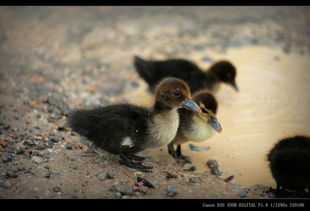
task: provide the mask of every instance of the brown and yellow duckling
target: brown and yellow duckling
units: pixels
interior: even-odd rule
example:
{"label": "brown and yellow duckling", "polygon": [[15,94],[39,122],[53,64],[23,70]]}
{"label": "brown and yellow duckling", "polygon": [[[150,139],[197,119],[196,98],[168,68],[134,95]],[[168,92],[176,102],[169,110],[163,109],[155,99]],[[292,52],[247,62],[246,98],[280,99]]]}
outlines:
{"label": "brown and yellow duckling", "polygon": [[195,111],[200,112],[200,108],[191,98],[191,93],[187,84],[182,80],[174,78],[168,78],[161,81],[156,88],[155,97],[155,104],[151,109],[129,104],[120,104],[101,107],[89,110],[80,109],[72,112],[69,116],[69,124],[74,131],[84,136],[101,148],[111,153],[120,155],[120,164],[145,172],[149,172],[152,167],[145,166],[140,163],[145,159],[134,154],[150,148],[155,148],[164,146],[170,143],[176,135],[179,125],[179,117],[177,109],[181,107]]}
{"label": "brown and yellow duckling", "polygon": [[138,73],[146,82],[149,86],[150,90],[152,91],[157,83],[161,80],[166,77],[174,77],[179,78],[183,80],[188,84],[190,88],[192,93],[196,92],[202,89],[207,89],[211,91],[215,91],[216,87],[222,82],[230,85],[237,91],[239,90],[237,85],[235,81],[236,75],[236,68],[231,62],[227,61],[219,61],[215,63],[206,71],[202,71],[197,65],[192,62],[188,60],[182,59],[170,59],[161,61],[145,60],[135,55],[134,60],[134,64],[135,68]]}
{"label": "brown and yellow duckling", "polygon": [[[189,111],[181,108],[178,110],[180,117],[180,124],[178,129],[177,134],[173,141],[168,145],[168,151],[176,160],[181,161],[190,162],[187,156],[182,155],[181,148],[181,144],[188,142],[188,141],[199,142],[205,141],[213,136],[215,131],[220,132],[223,130],[215,115],[217,111],[217,102],[213,95],[205,90],[203,90],[198,92],[193,95],[193,99],[200,107],[202,111],[201,113]],[[177,145],[177,150],[175,150],[173,145]]]}

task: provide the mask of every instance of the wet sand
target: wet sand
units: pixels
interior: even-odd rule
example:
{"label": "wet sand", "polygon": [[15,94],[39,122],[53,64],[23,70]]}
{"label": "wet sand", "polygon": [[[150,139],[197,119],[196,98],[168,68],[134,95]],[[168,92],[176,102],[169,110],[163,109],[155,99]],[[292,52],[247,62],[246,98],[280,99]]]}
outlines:
{"label": "wet sand", "polygon": [[[266,157],[268,152],[279,139],[299,134],[310,135],[310,97],[309,93],[310,87],[310,76],[309,72],[310,66],[309,58],[305,56],[292,54],[286,54],[280,49],[265,47],[244,47],[246,48],[230,49],[226,53],[218,52],[207,52],[214,61],[221,59],[228,59],[238,68],[237,83],[240,89],[239,94],[226,85],[222,85],[215,95],[219,103],[218,118],[223,128],[223,132],[202,143],[192,143],[198,146],[209,146],[210,150],[199,152],[194,152],[189,149],[188,144],[183,145],[184,154],[190,156],[194,165],[201,171],[209,171],[205,161],[212,159],[219,161],[220,169],[224,173],[221,177],[236,176],[232,182],[249,187],[255,184],[262,184],[275,187],[275,183],[268,168]],[[141,81],[142,86],[136,93],[132,102],[141,105],[151,105],[153,98],[146,90],[146,84]],[[203,53],[188,56],[202,68],[206,68],[212,63],[203,63],[201,59],[204,55]],[[160,157],[166,160],[171,161],[166,148],[162,151],[153,149],[152,154],[156,157]]]}

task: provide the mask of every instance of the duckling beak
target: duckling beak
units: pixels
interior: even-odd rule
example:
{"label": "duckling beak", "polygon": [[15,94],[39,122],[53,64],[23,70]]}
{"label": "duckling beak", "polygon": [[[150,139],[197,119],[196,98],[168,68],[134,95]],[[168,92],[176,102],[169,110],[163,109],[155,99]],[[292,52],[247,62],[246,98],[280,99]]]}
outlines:
{"label": "duckling beak", "polygon": [[191,99],[189,99],[185,100],[182,104],[182,107],[193,111],[201,112],[201,110],[199,106]]}
{"label": "duckling beak", "polygon": [[230,83],[230,84],[238,93],[239,89],[235,81],[234,81]]}
{"label": "duckling beak", "polygon": [[211,117],[208,121],[208,122],[212,127],[213,129],[220,133],[222,132],[222,128],[216,117]]}

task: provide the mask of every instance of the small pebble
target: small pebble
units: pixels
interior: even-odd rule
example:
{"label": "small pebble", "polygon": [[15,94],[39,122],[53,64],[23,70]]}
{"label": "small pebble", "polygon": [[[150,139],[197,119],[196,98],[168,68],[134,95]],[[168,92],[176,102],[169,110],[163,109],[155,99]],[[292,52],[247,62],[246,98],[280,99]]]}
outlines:
{"label": "small pebble", "polygon": [[5,163],[12,161],[12,156],[9,154],[7,154],[2,157],[2,162]]}
{"label": "small pebble", "polygon": [[246,197],[247,195],[248,194],[244,191],[240,191],[239,193],[238,191],[238,196],[242,198]]}
{"label": "small pebble", "polygon": [[37,150],[44,150],[45,148],[45,146],[41,144],[37,146],[36,149]]}
{"label": "small pebble", "polygon": [[167,196],[172,197],[176,195],[177,195],[178,191],[176,187],[170,186],[168,186],[166,190],[166,194]]}
{"label": "small pebble", "polygon": [[60,141],[56,138],[54,137],[51,137],[50,140],[52,143],[56,143]]}
{"label": "small pebble", "polygon": [[206,151],[210,149],[211,148],[207,146],[205,147],[198,146],[191,144],[189,144],[189,146],[191,151],[196,151],[198,152],[202,151]]}
{"label": "small pebble", "polygon": [[30,140],[26,140],[25,143],[26,145],[31,146],[35,146],[36,145],[35,142]]}
{"label": "small pebble", "polygon": [[189,182],[192,183],[200,183],[203,181],[198,177],[193,177],[189,179]]}
{"label": "small pebble", "polygon": [[174,172],[170,171],[167,171],[166,174],[166,179],[177,178],[178,178],[178,174]]}
{"label": "small pebble", "polygon": [[22,166],[20,166],[16,169],[19,171],[23,171],[26,170],[26,167]]}
{"label": "small pebble", "polygon": [[44,157],[45,153],[41,151],[34,151],[33,154],[35,156]]}
{"label": "small pebble", "polygon": [[66,149],[71,150],[73,149],[72,145],[70,144],[66,144],[65,147]]}
{"label": "small pebble", "polygon": [[101,182],[102,181],[109,179],[114,179],[113,175],[110,174],[105,172],[103,172],[98,174],[97,175],[97,176]]}
{"label": "small pebble", "polygon": [[60,192],[61,190],[62,189],[58,186],[54,186],[56,187],[53,187],[53,191],[56,192]]}
{"label": "small pebble", "polygon": [[38,164],[40,164],[43,160],[43,158],[38,156],[33,156],[31,159],[32,161]]}
{"label": "small pebble", "polygon": [[141,193],[145,194],[143,195],[147,194],[147,193],[149,190],[149,188],[145,186],[141,186],[139,189]]}
{"label": "small pebble", "polygon": [[221,176],[222,174],[222,172],[220,172],[218,162],[215,160],[209,160],[207,161],[207,165],[211,170],[211,174],[218,176]]}
{"label": "small pebble", "polygon": [[187,172],[196,171],[197,170],[195,166],[193,166],[187,169],[182,170],[184,171],[189,171]]}
{"label": "small pebble", "polygon": [[115,195],[115,197],[119,199],[122,198],[122,194],[120,192],[116,192]]}
{"label": "small pebble", "polygon": [[132,195],[133,193],[133,187],[130,185],[126,184],[122,184],[120,185],[115,185],[111,187],[111,191],[119,192],[123,195]]}
{"label": "small pebble", "polygon": [[19,142],[16,144],[15,145],[15,153],[18,154],[23,154],[25,151],[25,147],[23,143]]}
{"label": "small pebble", "polygon": [[43,176],[46,178],[50,178],[51,176],[51,174],[52,173],[48,172]]}

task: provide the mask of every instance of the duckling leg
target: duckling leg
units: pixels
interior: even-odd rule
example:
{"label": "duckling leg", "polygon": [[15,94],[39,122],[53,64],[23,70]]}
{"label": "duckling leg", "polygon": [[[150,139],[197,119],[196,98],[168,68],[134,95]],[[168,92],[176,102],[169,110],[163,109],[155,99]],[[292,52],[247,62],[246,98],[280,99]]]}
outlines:
{"label": "duckling leg", "polygon": [[168,149],[168,152],[172,157],[177,158],[177,156],[176,151],[175,151],[172,143],[171,143],[167,145]]}
{"label": "duckling leg", "polygon": [[181,145],[179,145],[177,146],[177,150],[174,149],[173,144],[169,143],[171,144],[168,144],[168,152],[177,162],[178,163],[180,164],[191,163],[190,159],[186,156],[182,155],[181,150]]}
{"label": "duckling leg", "polygon": [[177,145],[177,149],[176,152],[177,158],[185,161],[185,163],[191,163],[190,158],[188,156],[182,155],[181,149],[181,145]]}

